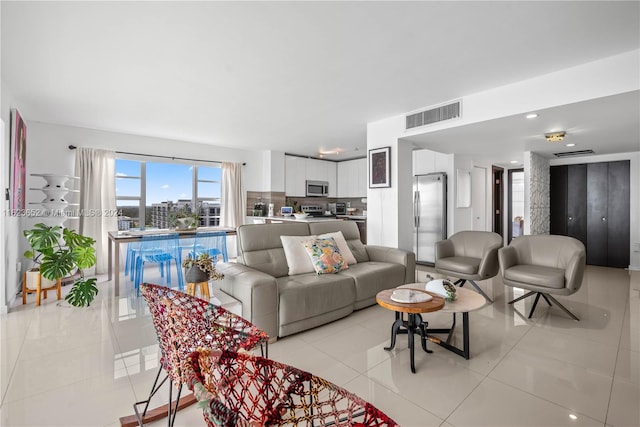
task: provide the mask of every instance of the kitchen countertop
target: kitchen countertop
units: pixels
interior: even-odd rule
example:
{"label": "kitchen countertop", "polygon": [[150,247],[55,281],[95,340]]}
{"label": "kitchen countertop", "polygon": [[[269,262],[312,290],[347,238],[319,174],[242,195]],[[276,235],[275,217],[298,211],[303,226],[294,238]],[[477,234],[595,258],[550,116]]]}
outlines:
{"label": "kitchen countertop", "polygon": [[293,216],[271,216],[269,217],[252,217],[255,218],[264,218],[265,222],[278,221],[303,222],[309,223],[314,222],[339,221],[343,221],[341,218],[329,217],[314,217],[310,216],[306,218],[302,219],[297,219]]}
{"label": "kitchen countertop", "polygon": [[343,219],[362,220],[366,220],[367,218],[367,216],[361,215],[336,215],[336,218]]}

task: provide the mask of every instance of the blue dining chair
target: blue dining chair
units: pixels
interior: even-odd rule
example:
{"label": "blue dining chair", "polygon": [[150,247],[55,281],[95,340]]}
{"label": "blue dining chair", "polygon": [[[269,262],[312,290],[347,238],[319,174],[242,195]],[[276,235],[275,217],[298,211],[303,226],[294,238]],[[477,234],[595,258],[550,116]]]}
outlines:
{"label": "blue dining chair", "polygon": [[193,249],[191,252],[191,257],[196,258],[203,253],[208,253],[214,261],[215,263],[221,255],[225,263],[228,262],[228,257],[226,241],[226,232],[222,231],[216,231],[214,232],[197,232],[194,241]]}
{"label": "blue dining chair", "polygon": [[180,250],[178,233],[171,233],[169,234],[145,235],[141,237],[140,246],[135,257],[135,276],[134,283],[136,292],[139,296],[139,284],[144,282],[144,271],[145,263],[158,263],[161,269],[161,275],[164,273],[168,287],[171,283],[171,263],[174,262],[177,270],[178,284],[180,290],[184,290],[184,280],[181,266],[182,258]]}

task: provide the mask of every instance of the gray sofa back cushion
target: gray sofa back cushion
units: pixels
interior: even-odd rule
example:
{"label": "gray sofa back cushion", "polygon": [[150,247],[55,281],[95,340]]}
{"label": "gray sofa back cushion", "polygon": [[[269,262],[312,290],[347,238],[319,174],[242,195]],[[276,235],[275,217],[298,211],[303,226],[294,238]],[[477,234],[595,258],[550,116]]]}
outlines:
{"label": "gray sofa back cushion", "polygon": [[585,253],[584,245],[578,240],[566,236],[544,235],[529,235],[513,239],[510,245],[517,248],[518,264],[524,264],[556,268],[565,270],[577,252],[584,257]]}
{"label": "gray sofa back cushion", "polygon": [[359,231],[357,225],[354,221],[345,220],[343,221],[332,221],[309,223],[309,229],[311,234],[315,235],[319,235],[332,232],[341,231],[345,238],[349,247],[357,262],[366,262],[370,260],[365,247],[361,241]]}
{"label": "gray sofa back cushion", "polygon": [[[468,257],[482,259],[484,256],[487,248],[493,246],[502,247],[502,238],[496,233],[481,231],[461,231],[448,238],[453,242],[455,254],[456,257]],[[494,275],[498,272],[497,259],[496,258],[496,263]]]}
{"label": "gray sofa back cushion", "polygon": [[238,262],[275,277],[287,276],[289,270],[280,237],[281,235],[302,236],[310,234],[308,223],[291,223],[273,224],[251,224],[239,226],[237,231],[238,253]]}

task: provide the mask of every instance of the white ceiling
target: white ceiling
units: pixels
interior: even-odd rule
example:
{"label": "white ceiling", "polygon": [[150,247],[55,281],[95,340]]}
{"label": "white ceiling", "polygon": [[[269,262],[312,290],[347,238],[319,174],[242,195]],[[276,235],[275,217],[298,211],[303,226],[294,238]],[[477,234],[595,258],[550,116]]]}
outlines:
{"label": "white ceiling", "polygon": [[[2,80],[20,106],[25,119],[249,149],[268,149],[313,156],[324,150],[346,150],[339,158],[361,157],[366,149],[366,123],[639,48],[639,2],[255,2],[2,2]],[[435,133],[414,140],[417,145],[439,149],[451,145],[453,151],[471,151],[482,144],[481,153],[488,156],[502,154],[507,146],[521,157],[522,149],[549,150],[539,139],[546,126],[559,122],[570,138],[592,134],[576,148],[631,150],[611,135],[624,130],[638,144],[638,93],[543,111],[536,125],[513,117]],[[621,118],[610,111],[627,111]],[[457,141],[472,141],[466,144],[450,144]]]}

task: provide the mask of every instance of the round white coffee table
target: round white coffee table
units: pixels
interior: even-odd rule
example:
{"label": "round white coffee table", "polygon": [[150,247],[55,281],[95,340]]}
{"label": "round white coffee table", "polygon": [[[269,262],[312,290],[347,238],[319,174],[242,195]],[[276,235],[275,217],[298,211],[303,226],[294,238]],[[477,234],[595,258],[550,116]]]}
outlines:
{"label": "round white coffee table", "polygon": [[[445,301],[444,307],[438,311],[452,313],[453,317],[453,322],[450,328],[436,329],[427,328],[427,339],[467,359],[470,357],[469,330],[469,312],[477,310],[483,307],[486,303],[485,297],[474,291],[464,288],[456,287],[456,294],[457,296],[455,301]],[[456,325],[456,313],[462,313],[463,323],[463,348],[461,349],[450,344]],[[400,286],[400,288],[409,288],[425,290],[426,283],[413,283]],[[429,334],[441,334],[443,333],[448,334],[447,339],[444,341]]]}

